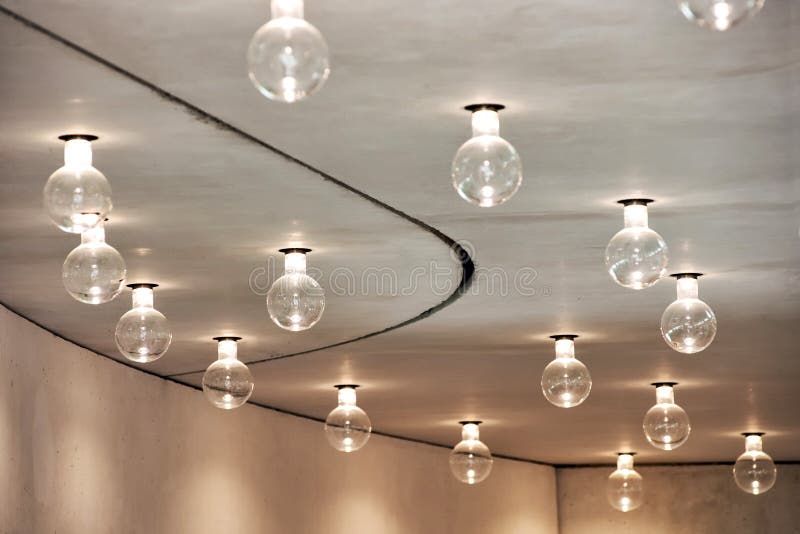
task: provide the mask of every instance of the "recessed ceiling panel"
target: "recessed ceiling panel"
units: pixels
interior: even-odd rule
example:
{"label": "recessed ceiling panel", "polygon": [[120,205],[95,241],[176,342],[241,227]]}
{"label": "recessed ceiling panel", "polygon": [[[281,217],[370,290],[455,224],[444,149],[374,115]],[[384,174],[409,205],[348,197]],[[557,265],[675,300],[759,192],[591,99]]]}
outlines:
{"label": "recessed ceiling panel", "polygon": [[[0,17],[2,28],[0,97],[9,104],[0,111],[7,133],[0,141],[2,183],[0,301],[57,333],[104,354],[121,359],[112,339],[116,319],[132,305],[129,290],[107,305],[88,306],[71,299],[61,284],[61,264],[68,252],[80,242],[77,235],[63,233],[50,223],[42,206],[42,188],[49,174],[63,164],[63,144],[56,136],[67,133],[93,133],[101,138],[94,143],[94,164],[110,178],[115,206],[107,226],[107,239],[127,260],[129,282],[156,282],[155,305],[170,319],[176,339],[166,357],[146,367],[154,373],[169,374],[203,369],[217,357],[212,335],[242,335],[241,358],[247,361],[306,351],[378,332],[413,318],[448,299],[462,279],[461,265],[443,237],[348,190],[285,157],[150,90],[7,17]],[[265,294],[272,281],[283,272],[283,256],[277,249],[289,246],[310,247],[309,268],[326,290],[327,308],[319,324],[306,333],[288,333],[271,324],[265,305]],[[441,266],[440,287],[432,287],[429,278],[415,275],[413,268],[433,262]]]}

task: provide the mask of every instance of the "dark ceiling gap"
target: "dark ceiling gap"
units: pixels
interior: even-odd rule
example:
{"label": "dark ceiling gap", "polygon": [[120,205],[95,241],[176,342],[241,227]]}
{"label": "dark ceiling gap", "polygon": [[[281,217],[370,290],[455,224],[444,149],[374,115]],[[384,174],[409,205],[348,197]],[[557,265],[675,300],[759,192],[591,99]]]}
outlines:
{"label": "dark ceiling gap", "polygon": [[[349,344],[398,329],[426,318],[449,305],[470,288],[475,266],[469,254],[459,243],[436,228],[364,192],[238,128],[218,117],[167,91],[145,79],[88,50],[56,33],[0,5],[0,12],[31,29],[52,39],[136,83],[149,89],[168,102],[181,106],[188,112],[213,127],[233,133],[278,155],[289,161],[306,169],[326,180],[412,223],[435,236],[446,244],[461,264],[462,277],[454,292],[438,304],[409,319],[383,329],[350,339],[324,346],[288,354],[282,354],[244,362],[251,365],[309,354]],[[203,369],[186,371],[163,376],[170,379],[197,373],[204,372]]]}

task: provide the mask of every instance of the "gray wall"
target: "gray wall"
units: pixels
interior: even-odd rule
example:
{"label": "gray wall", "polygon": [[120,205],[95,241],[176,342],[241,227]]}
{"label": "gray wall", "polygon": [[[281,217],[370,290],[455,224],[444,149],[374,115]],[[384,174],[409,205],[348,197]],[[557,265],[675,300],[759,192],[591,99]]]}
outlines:
{"label": "gray wall", "polygon": [[758,496],[749,495],[738,489],[733,480],[730,466],[724,465],[700,466],[636,467],[645,484],[645,501],[639,509],[626,513],[615,511],[606,501],[605,482],[614,467],[592,468],[560,468],[557,473],[558,487],[560,534],[569,534],[785,534],[800,533],[800,465],[779,465],[776,485],[768,493]]}
{"label": "gray wall", "polygon": [[363,451],[347,456],[328,447],[320,424],[249,405],[228,413],[211,407],[200,392],[152,377],[108,360],[57,338],[0,306],[0,532],[25,534],[164,533],[387,534],[558,533],[554,468],[499,459],[489,480],[473,488],[455,482],[448,470],[448,450],[374,435]]}

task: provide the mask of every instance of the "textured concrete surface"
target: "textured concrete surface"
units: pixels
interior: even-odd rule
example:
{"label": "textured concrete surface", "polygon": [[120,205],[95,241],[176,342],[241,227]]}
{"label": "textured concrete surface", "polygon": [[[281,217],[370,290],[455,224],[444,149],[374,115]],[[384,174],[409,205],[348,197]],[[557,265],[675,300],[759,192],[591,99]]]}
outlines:
{"label": "textured concrete surface", "polygon": [[645,501],[639,509],[626,513],[616,511],[607,504],[604,483],[614,468],[561,468],[557,472],[560,534],[787,534],[800,533],[800,465],[779,465],[776,485],[768,493],[758,496],[748,495],[738,489],[733,480],[730,465],[706,465],[702,466],[636,466],[645,483]]}
{"label": "textured concrete surface", "polygon": [[[556,463],[604,464],[616,450],[637,449],[642,462],[727,461],[741,449],[738,431],[761,430],[771,434],[770,449],[781,460],[800,460],[800,412],[782,409],[795,403],[800,364],[794,332],[800,320],[800,149],[800,1],[770,0],[755,18],[725,34],[705,31],[684,20],[673,0],[478,1],[308,0],[305,13],[327,38],[332,54],[332,78],[316,96],[290,107],[265,101],[246,77],[245,52],[250,36],[267,19],[268,0],[117,1],[92,0],[0,0],[2,5],[254,135],[469,244],[480,271],[473,288],[452,306],[412,326],[359,343],[255,367],[257,401],[317,417],[327,414],[331,383],[355,380],[365,385],[363,402],[383,431],[441,443],[452,440],[452,420],[485,419],[485,436],[497,452]],[[113,326],[130,301],[123,297],[101,309],[87,311],[63,292],[59,278],[60,262],[77,241],[52,227],[41,208],[41,188],[61,156],[57,135],[77,129],[97,132],[96,161],[112,182],[114,203],[108,238],[128,260],[131,281],[159,281],[155,303],[175,325],[175,341],[167,357],[147,367],[159,373],[204,369],[214,354],[208,335],[244,335],[243,360],[317,347],[408,319],[440,300],[430,277],[449,268],[443,284],[457,278],[452,257],[438,240],[393,216],[359,201],[294,164],[222,131],[90,59],[4,15],[0,21],[0,120],[9,133],[0,139],[0,301],[82,345],[114,357]],[[720,320],[714,345],[693,358],[677,354],[664,343],[658,330],[662,311],[676,296],[673,282],[635,293],[614,285],[603,267],[603,248],[623,223],[617,199],[630,196],[655,197],[649,220],[670,245],[672,271],[705,271],[699,291]],[[338,296],[327,281],[328,305],[321,323],[302,336],[271,327],[262,297],[249,290],[248,277],[272,251],[288,243],[313,247],[310,264],[329,276],[339,267],[351,268],[358,278],[370,268],[394,270],[401,288],[423,268],[414,294],[394,296],[374,289]],[[454,193],[448,173],[452,156],[469,135],[469,118],[462,105],[485,100],[505,103],[500,131],[521,153],[525,179],[516,197],[488,211],[469,205]],[[595,380],[591,395],[579,409],[563,410],[548,405],[538,385],[543,368],[552,358],[552,333],[580,333],[577,351]],[[648,446],[641,430],[642,416],[654,401],[651,381],[680,381],[677,397],[698,430],[685,446],[669,454]],[[197,385],[200,373],[184,378]]]}
{"label": "textured concrete surface", "polygon": [[375,436],[360,453],[346,456],[328,447],[321,424],[248,405],[231,413],[214,409],[199,392],[123,366],[71,344],[0,307],[0,496],[0,532],[7,534],[76,533],[268,533],[373,534],[512,533],[557,534],[554,469],[522,462],[496,461],[493,475],[482,485],[470,488],[455,481],[449,473],[446,449]]}

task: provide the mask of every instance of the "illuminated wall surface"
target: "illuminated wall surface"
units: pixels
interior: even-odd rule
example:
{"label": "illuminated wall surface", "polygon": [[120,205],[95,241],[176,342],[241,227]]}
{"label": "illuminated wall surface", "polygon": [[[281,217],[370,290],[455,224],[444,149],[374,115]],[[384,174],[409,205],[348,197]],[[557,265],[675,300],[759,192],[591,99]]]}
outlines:
{"label": "illuminated wall surface", "polygon": [[327,445],[321,424],[252,406],[229,412],[214,409],[199,392],[123,366],[64,341],[0,307],[0,482],[4,505],[0,509],[0,533],[236,533],[249,532],[349,534],[360,533],[401,534],[484,533],[521,534],[722,533],[783,534],[800,532],[800,465],[779,465],[778,482],[771,492],[755,498],[740,491],[732,481],[729,466],[636,467],[645,479],[645,502],[641,508],[625,515],[608,507],[604,490],[610,467],[554,469],[546,466],[496,459],[490,478],[472,488],[455,481],[447,466],[448,450],[375,435],[359,454],[343,455]]}
{"label": "illuminated wall surface", "polygon": [[637,466],[636,470],[643,476],[645,491],[644,502],[639,509],[626,513],[618,512],[609,506],[602,488],[611,468],[558,468],[559,534],[785,534],[800,533],[800,465],[779,465],[777,483],[767,494],[755,496],[744,493],[734,484],[730,465],[671,466]]}
{"label": "illuminated wall surface", "polygon": [[64,341],[0,307],[0,495],[0,533],[60,533],[278,533],[371,534],[458,533],[557,534],[556,475],[552,467],[496,459],[491,477],[479,486],[468,487],[453,479],[448,466],[449,450],[374,435],[363,450],[348,456],[329,447],[321,424],[249,405],[228,413],[210,405],[202,393],[123,366]]}

